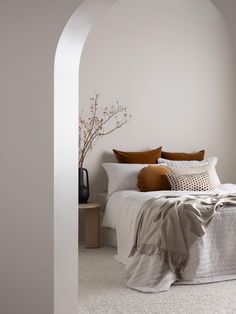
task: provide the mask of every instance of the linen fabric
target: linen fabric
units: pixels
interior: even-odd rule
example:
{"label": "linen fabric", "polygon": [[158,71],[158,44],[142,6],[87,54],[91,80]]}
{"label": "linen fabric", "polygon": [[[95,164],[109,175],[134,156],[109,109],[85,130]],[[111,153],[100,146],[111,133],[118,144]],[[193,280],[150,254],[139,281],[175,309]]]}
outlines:
{"label": "linen fabric", "polygon": [[[236,205],[236,194],[230,194],[225,196],[215,195],[202,196],[190,195],[175,197],[164,197],[154,198],[146,202],[141,208],[136,220],[136,225],[134,241],[130,256],[135,256],[141,260],[141,256],[146,255],[150,261],[150,265],[147,262],[146,273],[148,277],[151,265],[151,256],[159,255],[167,267],[175,274],[177,279],[181,279],[184,270],[189,260],[190,247],[206,233],[206,228],[212,220],[216,213],[223,208],[228,208]],[[129,281],[136,282],[142,292],[143,280],[145,275],[145,271],[136,260],[136,268],[131,260],[131,268],[128,264]],[[147,285],[152,283],[145,282]]]}
{"label": "linen fabric", "polygon": [[[221,184],[217,189],[212,192],[203,192],[163,191],[159,191],[143,193],[136,190],[131,190],[115,192],[109,197],[102,223],[103,227],[113,228],[117,235],[117,254],[114,258],[126,266],[129,275],[129,279],[127,285],[131,288],[148,293],[155,293],[167,290],[174,284],[186,284],[184,285],[199,284],[236,279],[236,249],[235,236],[236,214],[236,206],[224,208],[216,212],[212,221],[207,227],[205,235],[192,244],[189,253],[189,260],[183,272],[181,281],[176,281],[176,275],[172,272],[167,264],[163,263],[163,259],[158,254],[150,256],[146,255],[136,255],[131,258],[128,257],[133,246],[134,232],[136,228],[136,219],[140,210],[145,202],[153,198],[164,196],[173,197],[171,196],[202,195],[209,195],[214,196],[217,192],[222,196],[232,193],[236,193],[236,185],[230,184]],[[139,277],[134,276],[139,263]]]}
{"label": "linen fabric", "polygon": [[162,147],[159,147],[159,148],[152,150],[140,152],[129,152],[121,151],[114,149],[113,150],[118,162],[121,163],[127,163],[132,164],[130,163],[139,164],[153,164],[157,163],[158,158],[162,157],[161,156],[161,151]]}
{"label": "linen fabric", "polygon": [[189,161],[193,160],[200,161],[204,159],[205,151],[206,150],[201,150],[201,151],[194,153],[175,152],[168,152],[162,151],[161,154],[161,158],[172,160],[182,160]]}
{"label": "linen fabric", "polygon": [[[221,185],[220,184],[220,180],[215,168],[217,164],[218,158],[216,157],[210,157],[201,161],[175,161],[164,159],[162,158],[158,159],[158,164],[163,165],[165,165],[175,170],[176,175],[178,170],[178,174],[183,174],[196,173],[200,171],[200,167],[198,170],[198,167],[209,166],[210,168],[210,175],[215,186]],[[186,172],[183,171],[186,170]],[[189,169],[192,168],[191,170]]]}
{"label": "linen fabric", "polygon": [[144,166],[148,166],[149,165],[141,164],[130,164],[110,163],[104,163],[103,166],[106,172],[108,179],[108,196],[112,194],[113,192],[125,190],[137,190],[137,176],[139,172]]}

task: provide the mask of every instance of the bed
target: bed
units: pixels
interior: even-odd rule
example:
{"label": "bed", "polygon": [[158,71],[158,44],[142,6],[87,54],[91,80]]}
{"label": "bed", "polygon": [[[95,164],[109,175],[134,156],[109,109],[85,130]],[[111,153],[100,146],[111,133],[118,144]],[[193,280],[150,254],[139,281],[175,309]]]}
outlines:
{"label": "bed", "polygon": [[[159,255],[150,256],[144,255],[138,258],[135,256],[129,257],[132,247],[135,235],[135,225],[137,217],[143,205],[149,200],[157,197],[166,196],[177,196],[186,195],[187,191],[170,191],[140,192],[136,190],[125,190],[112,193],[108,199],[103,219],[102,226],[110,230],[110,233],[116,233],[117,246],[117,254],[114,258],[125,266],[128,276],[127,286],[136,290],[149,293],[155,293],[168,290],[172,284],[196,284],[213,282],[236,279],[236,206],[229,206],[216,213],[208,226],[205,235],[197,240],[191,247],[189,253],[189,260],[183,272],[181,280],[163,262]],[[223,196],[230,193],[236,193],[236,185],[232,184],[223,184],[216,187],[218,188],[210,193],[214,194],[217,193]],[[210,192],[201,192],[201,195],[208,194]],[[199,192],[191,192],[191,194],[199,194]],[[137,269],[140,274],[137,276]]]}

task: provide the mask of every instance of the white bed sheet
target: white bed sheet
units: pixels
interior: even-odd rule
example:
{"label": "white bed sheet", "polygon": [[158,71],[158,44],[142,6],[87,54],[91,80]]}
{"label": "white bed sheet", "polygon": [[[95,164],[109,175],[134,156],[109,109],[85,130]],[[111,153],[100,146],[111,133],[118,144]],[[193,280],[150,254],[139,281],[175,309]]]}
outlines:
{"label": "white bed sheet", "polygon": [[[117,236],[117,254],[115,257],[118,261],[125,265],[127,265],[129,261],[129,257],[128,257],[132,247],[136,218],[140,209],[144,203],[144,202],[153,197],[159,196],[170,195],[185,195],[189,192],[181,191],[166,191],[144,192],[140,192],[136,190],[127,190],[113,193],[108,200],[103,219],[102,226],[111,228],[116,230]],[[217,189],[212,192],[212,194],[216,193],[225,194],[232,193],[236,193],[236,184],[221,184]],[[191,192],[191,194],[209,194],[209,192]]]}

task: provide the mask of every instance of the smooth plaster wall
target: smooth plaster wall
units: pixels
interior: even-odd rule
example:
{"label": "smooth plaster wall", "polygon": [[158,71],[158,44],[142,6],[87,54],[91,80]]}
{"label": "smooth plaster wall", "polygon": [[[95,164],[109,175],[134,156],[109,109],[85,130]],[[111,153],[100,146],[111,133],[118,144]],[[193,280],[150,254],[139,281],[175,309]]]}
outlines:
{"label": "smooth plaster wall", "polygon": [[[0,162],[0,273],[0,314],[53,314],[53,126],[54,60],[57,44],[62,31],[66,23],[81,1],[77,0],[20,0],[5,0],[0,2],[0,38],[1,42],[0,55],[0,135],[1,139]],[[73,312],[69,310],[68,314]]]}
{"label": "smooth plaster wall", "polygon": [[148,1],[140,0],[120,1],[109,10],[101,22],[96,25],[88,37],[83,53],[80,70],[81,80],[80,105],[86,116],[89,106],[89,97],[93,96],[94,91],[100,92],[100,104],[112,104],[117,100],[127,105],[132,117],[131,123],[111,135],[100,140],[86,161],[85,166],[89,170],[92,195],[90,199],[96,199],[99,192],[106,190],[107,181],[105,173],[101,166],[103,162],[116,161],[111,153],[112,148],[134,151],[149,149],[163,145],[164,149],[172,151],[193,151],[204,148],[208,156],[219,156],[218,172],[223,182],[236,182],[236,175],[232,170],[234,166],[234,122],[235,106],[233,101],[232,58],[228,30],[222,17],[214,6],[207,0],[152,0]]}
{"label": "smooth plaster wall", "polygon": [[[234,0],[223,0],[225,1],[219,0],[212,0],[212,1],[222,15],[225,20],[229,30],[233,51],[233,69],[234,73],[233,84],[234,93],[233,97],[234,101],[234,112],[233,116],[236,117],[236,65],[236,1]],[[233,160],[236,160],[236,149],[234,149],[234,153],[232,157]],[[235,128],[234,130],[234,134],[236,132]]]}
{"label": "smooth plaster wall", "polygon": [[235,47],[236,45],[236,1],[234,0],[223,0],[225,1],[219,0],[211,0],[222,15],[226,22],[229,28],[230,33],[233,39],[234,45]]}
{"label": "smooth plaster wall", "polygon": [[[51,314],[53,310],[53,288],[52,284],[53,264],[53,241],[52,237],[53,231],[53,98],[53,70],[54,56],[58,40],[63,28],[69,17],[79,5],[80,0],[40,0],[3,0],[0,4],[0,38],[1,42],[0,57],[0,101],[0,138],[1,142],[0,161],[0,246],[1,253],[0,264],[0,312],[4,314]],[[122,99],[120,94],[111,94],[110,99],[106,88],[104,95],[109,101],[118,98],[126,103],[128,99]],[[140,148],[151,144],[141,142]],[[113,141],[119,145],[116,136]],[[109,152],[112,145],[107,144]],[[229,1],[224,0],[226,7]],[[98,87],[92,85],[91,90]],[[119,146],[123,147],[123,139]]]}

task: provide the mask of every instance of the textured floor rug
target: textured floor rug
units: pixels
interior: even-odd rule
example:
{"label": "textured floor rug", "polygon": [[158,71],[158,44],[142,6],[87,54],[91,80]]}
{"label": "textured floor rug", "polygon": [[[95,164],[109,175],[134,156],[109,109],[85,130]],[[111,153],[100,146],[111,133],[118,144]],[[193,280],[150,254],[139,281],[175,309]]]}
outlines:
{"label": "textured floor rug", "polygon": [[126,275],[123,266],[112,258],[115,253],[115,249],[106,247],[98,249],[84,249],[81,245],[79,259],[79,314],[88,314],[92,313],[103,314],[137,314],[141,313],[156,314],[236,314],[236,280],[211,284],[188,286],[173,286],[168,291],[157,294],[145,294],[126,288]]}

